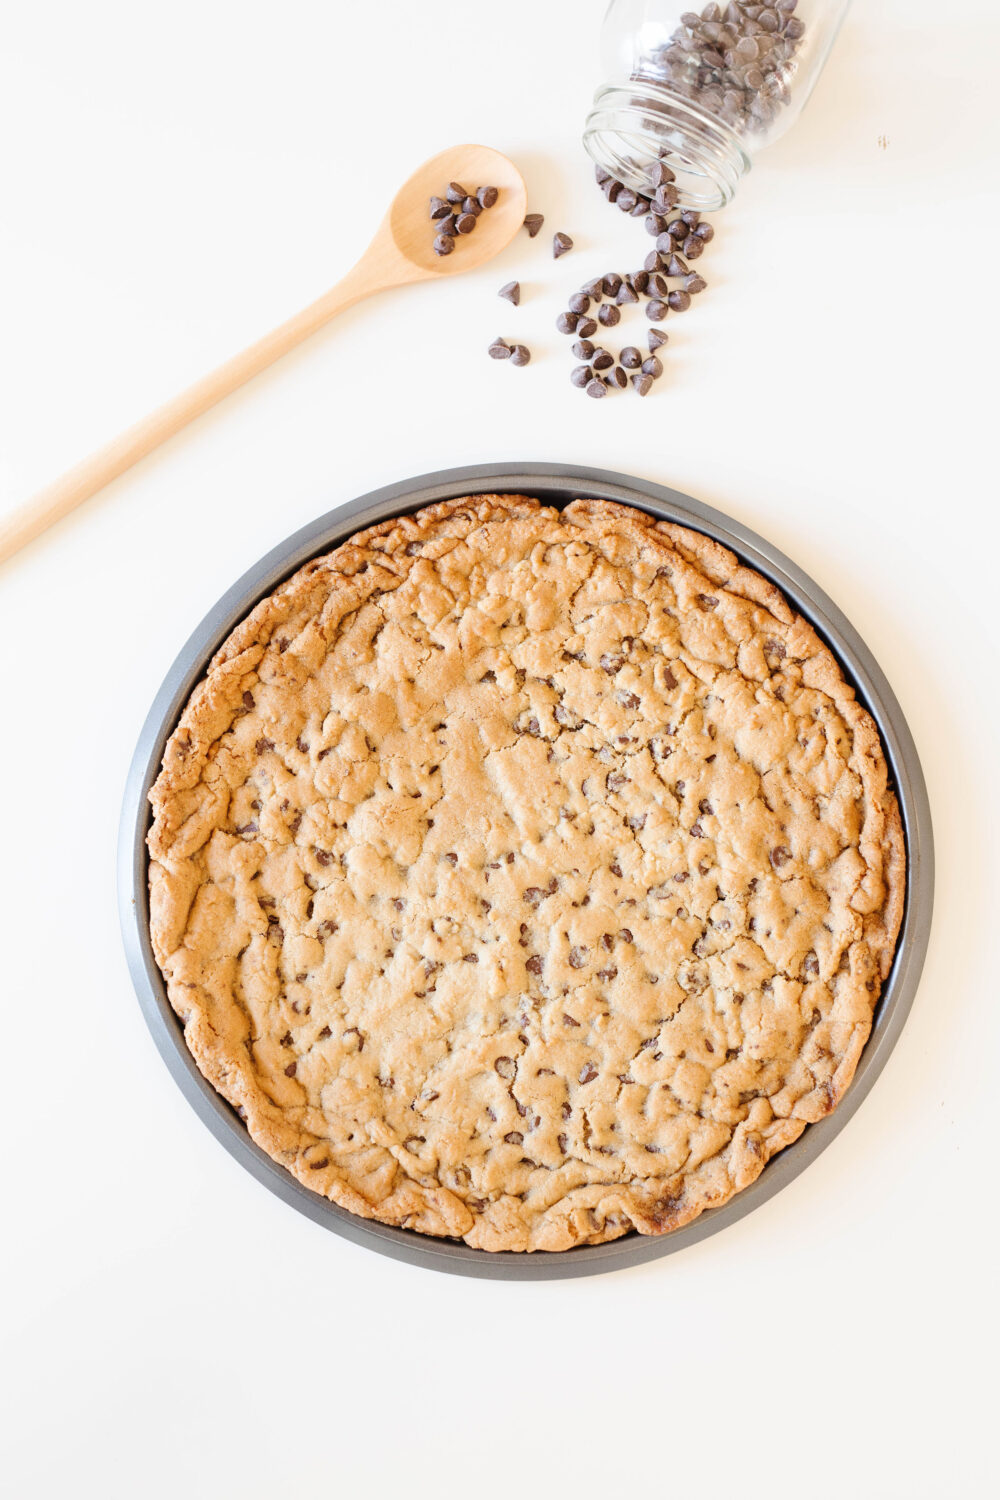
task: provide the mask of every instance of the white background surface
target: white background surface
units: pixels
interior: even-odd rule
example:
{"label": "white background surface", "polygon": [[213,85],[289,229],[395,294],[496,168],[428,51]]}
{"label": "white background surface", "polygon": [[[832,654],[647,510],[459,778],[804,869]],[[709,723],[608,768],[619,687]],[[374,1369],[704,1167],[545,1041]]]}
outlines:
{"label": "white background surface", "polygon": [[[0,92],[0,491],[10,505],[330,285],[361,250],[390,190],[424,157],[459,139],[489,141],[519,161],[547,230],[478,274],[362,305],[123,479],[0,572],[3,954],[4,1327],[1,1408],[4,1490],[18,1496],[525,1496],[955,1497],[1000,1495],[995,1427],[997,934],[996,323],[998,8],[988,0],[858,3],[803,121],[757,165],[700,264],[711,287],[671,329],[668,371],[652,399],[590,402],[568,385],[570,354],[551,325],[565,295],[587,277],[646,254],[642,228],[607,209],[591,182],[578,134],[595,83],[602,0],[252,3],[38,3],[4,7]],[[121,954],[113,887],[117,812],[135,737],[161,678],[188,633],[228,584],[273,544],[323,510],[381,484],[448,465],[506,459],[572,461],[634,472],[693,493],[762,532],[814,576],[856,623],[895,686],[921,751],[936,823],[939,889],[929,957],[910,1023],[875,1091],[825,1155],[779,1197],[724,1234],[653,1265],[591,1280],[520,1286],[437,1277],[343,1243],[272,1198],[215,1143],[172,1083],[143,1025]],[[523,371],[485,357],[493,336],[522,337],[536,355]],[[548,234],[563,227],[577,239],[573,256],[553,264]],[[498,285],[517,275],[525,290],[520,310],[496,299]]]}

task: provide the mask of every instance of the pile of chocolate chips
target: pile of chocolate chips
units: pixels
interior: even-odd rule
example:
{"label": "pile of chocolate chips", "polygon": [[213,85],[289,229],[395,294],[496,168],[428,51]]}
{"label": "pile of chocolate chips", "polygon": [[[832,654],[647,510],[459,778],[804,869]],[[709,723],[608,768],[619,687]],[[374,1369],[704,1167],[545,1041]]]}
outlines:
{"label": "pile of chocolate chips", "polygon": [[457,236],[471,233],[475,229],[480,214],[495,205],[500,194],[495,186],[480,186],[472,196],[460,183],[453,182],[448,185],[444,197],[432,196],[429,203],[435,234],[433,249],[438,256],[448,255],[454,250]]}
{"label": "pile of chocolate chips", "polygon": [[646,298],[645,315],[652,324],[662,322],[670,311],[681,312],[690,308],[692,297],[706,289],[707,281],[688,264],[699,257],[714,235],[714,229],[697,211],[681,209],[673,171],[662,161],[650,166],[651,197],[633,192],[599,166],[595,168],[596,181],[607,199],[632,217],[644,217],[646,231],[655,238],[655,248],[647,255],[642,269],[622,274],[610,272],[589,282],[570,298],[568,307],[556,320],[558,331],[578,337],[572,351],[583,362],[572,371],[571,381],[596,399],[613,389],[625,390],[630,382],[639,395],[646,396],[664,369],[655,352],[667,342],[667,336],[653,328],[648,333],[649,358],[645,359],[633,345],[621,350],[616,368],[613,355],[590,342],[598,327],[615,328],[621,319],[621,310]]}
{"label": "pile of chocolate chips", "polygon": [[746,0],[733,0],[728,5],[708,4],[700,12],[686,11],[668,41],[643,62],[642,68],[672,91],[720,117],[738,134],[764,130],[789,99],[788,69],[806,31],[805,23],[794,13],[798,0],[773,0],[769,5],[753,4]]}

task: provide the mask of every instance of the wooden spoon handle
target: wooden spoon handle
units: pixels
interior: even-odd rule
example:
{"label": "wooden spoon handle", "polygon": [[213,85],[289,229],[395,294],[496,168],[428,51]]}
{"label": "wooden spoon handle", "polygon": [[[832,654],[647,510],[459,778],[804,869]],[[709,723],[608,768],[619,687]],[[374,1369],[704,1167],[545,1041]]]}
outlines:
{"label": "wooden spoon handle", "polygon": [[0,520],[0,563],[9,557],[218,402],[291,350],[339,313],[386,284],[374,279],[362,260],[345,278],[319,299],[131,427]]}

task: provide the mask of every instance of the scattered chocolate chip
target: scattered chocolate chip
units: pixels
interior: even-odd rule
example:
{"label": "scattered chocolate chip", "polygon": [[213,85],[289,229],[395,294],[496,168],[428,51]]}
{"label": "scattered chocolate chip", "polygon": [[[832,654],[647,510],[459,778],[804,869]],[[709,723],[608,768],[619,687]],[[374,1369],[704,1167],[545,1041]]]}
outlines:
{"label": "scattered chocolate chip", "polygon": [[454,215],[450,213],[447,216],[437,221],[435,227],[439,235],[446,235],[453,236],[457,233],[456,226],[456,219]]}
{"label": "scattered chocolate chip", "polygon": [[701,276],[696,273],[692,273],[685,278],[685,289],[689,294],[694,295],[699,293],[706,289],[707,283]]}
{"label": "scattered chocolate chip", "polygon": [[610,203],[614,203],[617,199],[623,187],[622,183],[616,179],[609,177],[602,186],[602,190],[605,196]]}
{"label": "scattered chocolate chip", "polygon": [[462,207],[464,212],[471,215],[477,219],[482,212],[482,208],[477,199],[468,196],[463,202]]}
{"label": "scattered chocolate chip", "polygon": [[587,339],[591,338],[597,331],[597,324],[593,318],[585,318],[578,324],[576,332],[583,338]]}
{"label": "scattered chocolate chip", "polygon": [[637,200],[631,211],[631,216],[634,218],[645,217],[649,213],[651,205],[649,200],[641,195],[637,195]]}
{"label": "scattered chocolate chip", "polygon": [[713,226],[706,222],[701,222],[695,230],[695,236],[705,243],[710,242],[714,237],[715,232]]}
{"label": "scattered chocolate chip", "polygon": [[680,216],[683,223],[689,228],[694,229],[699,226],[701,219],[700,212],[688,209],[682,211]]}
{"label": "scattered chocolate chip", "polygon": [[655,188],[675,181],[675,174],[671,168],[661,161],[657,161],[652,164],[649,175],[651,185]]}
{"label": "scattered chocolate chip", "polygon": [[557,232],[553,239],[553,256],[556,260],[573,249],[573,241],[569,236],[562,232]]}
{"label": "scattered chocolate chip", "polygon": [[491,358],[501,360],[510,358],[511,354],[511,348],[502,338],[496,338],[487,350]]}
{"label": "scattered chocolate chip", "polygon": [[460,184],[453,182],[448,185],[446,192],[446,197],[448,202],[454,204],[461,204],[467,196],[465,188]]}
{"label": "scattered chocolate chip", "polygon": [[443,199],[433,195],[430,199],[430,219],[435,220],[440,219],[449,213],[449,208],[447,202]]}
{"label": "scattered chocolate chip", "polygon": [[667,213],[678,204],[680,196],[679,191],[673,183],[666,183],[657,187],[652,198],[653,209],[660,214]]}
{"label": "scattered chocolate chip", "polygon": [[648,330],[647,340],[650,353],[655,353],[656,350],[668,342],[668,335],[654,328]]}
{"label": "scattered chocolate chip", "polygon": [[594,352],[594,345],[587,339],[580,339],[572,345],[572,352],[575,357],[584,361],[588,360]]}
{"label": "scattered chocolate chip", "polygon": [[659,378],[663,372],[663,365],[659,358],[653,354],[642,363],[641,369],[643,374],[649,376],[654,380]]}
{"label": "scattered chocolate chip", "polygon": [[667,222],[665,218],[658,214],[653,213],[645,218],[645,224],[646,232],[651,236],[655,238],[667,231]]}
{"label": "scattered chocolate chip", "polygon": [[616,273],[607,273],[603,279],[605,295],[611,298],[616,297],[622,283],[622,277]]}
{"label": "scattered chocolate chip", "polygon": [[668,304],[671,309],[677,312],[687,310],[690,306],[691,298],[689,292],[678,289],[670,292],[667,299]]}
{"label": "scattered chocolate chip", "polygon": [[617,205],[620,210],[624,212],[630,213],[635,206],[637,201],[636,194],[626,186],[620,192],[617,198]]}
{"label": "scattered chocolate chip", "polygon": [[506,283],[500,290],[498,295],[512,303],[515,306],[519,305],[520,299],[520,284],[517,280]]}
{"label": "scattered chocolate chip", "polygon": [[601,380],[596,378],[590,380],[585,387],[587,395],[597,400],[603,397],[607,394],[607,389]]}
{"label": "scattered chocolate chip", "polygon": [[603,371],[611,368],[614,363],[614,357],[607,351],[599,348],[593,357],[592,364],[595,371]]}
{"label": "scattered chocolate chip", "polygon": [[564,334],[572,334],[576,332],[580,319],[578,314],[568,311],[564,311],[559,314],[556,321],[556,327],[558,331]]}
{"label": "scattered chocolate chip", "polygon": [[580,292],[572,295],[568,301],[568,306],[571,311],[580,315],[587,313],[590,307],[590,297],[584,293]]}
{"label": "scattered chocolate chip", "polygon": [[529,237],[534,238],[540,230],[544,222],[544,215],[536,213],[530,213],[525,216],[523,223],[523,227],[529,232]]}
{"label": "scattered chocolate chip", "polygon": [[571,383],[575,386],[582,388],[586,387],[594,377],[594,373],[591,367],[585,364],[583,364],[574,368],[570,376]]}
{"label": "scattered chocolate chip", "polygon": [[[619,323],[621,316],[619,308],[612,303],[608,303],[601,306],[598,312],[598,319],[601,325],[608,327],[614,327]],[[621,296],[621,288],[618,295]]]}
{"label": "scattered chocolate chip", "polygon": [[672,242],[683,242],[687,237],[688,233],[687,226],[684,225],[683,220],[678,218],[669,225],[667,232]]}
{"label": "scattered chocolate chip", "polygon": [[621,351],[619,356],[620,364],[627,369],[636,369],[640,367],[642,362],[642,357],[640,352],[635,346],[626,346]]}
{"label": "scattered chocolate chip", "polygon": [[603,278],[598,277],[585,284],[580,290],[589,297],[594,301],[599,303],[604,293],[604,287]]}
{"label": "scattered chocolate chip", "polygon": [[523,366],[530,362],[530,352],[528,348],[522,344],[517,344],[512,347],[510,357],[512,365],[519,366]]}
{"label": "scattered chocolate chip", "polygon": [[[657,298],[653,298],[646,304],[645,313],[647,318],[652,322],[657,322],[662,320],[667,314],[668,308],[667,304]],[[672,292],[668,298],[668,302],[675,294]]]}
{"label": "scattered chocolate chip", "polygon": [[661,267],[662,259],[658,251],[654,250],[646,257],[644,264],[644,269],[651,274],[658,271]]}
{"label": "scattered chocolate chip", "polygon": [[487,209],[493,207],[499,199],[499,190],[494,186],[488,185],[486,186],[480,186],[477,190],[476,198],[483,209]]}
{"label": "scattered chocolate chip", "polygon": [[640,294],[644,294],[647,290],[650,280],[650,273],[644,269],[632,273],[630,279],[630,283],[636,293]]}
{"label": "scattered chocolate chip", "polygon": [[681,256],[677,254],[672,254],[665,269],[667,275],[671,277],[681,277],[687,275],[689,268]]}
{"label": "scattered chocolate chip", "polygon": [[639,396],[644,397],[649,393],[653,385],[653,381],[651,377],[647,375],[639,373],[632,377],[632,384]]}
{"label": "scattered chocolate chip", "polygon": [[684,240],[682,249],[689,260],[697,259],[703,252],[704,248],[704,242],[694,234]]}
{"label": "scattered chocolate chip", "polygon": [[609,384],[612,384],[619,389],[626,389],[628,382],[628,376],[623,368],[617,367],[609,373],[606,379]]}
{"label": "scattered chocolate chip", "polygon": [[454,250],[455,242],[454,238],[450,235],[446,234],[440,234],[433,240],[433,248],[435,253],[440,256],[444,256],[450,254]]}
{"label": "scattered chocolate chip", "polygon": [[476,218],[472,215],[468,213],[463,213],[456,219],[456,227],[458,234],[462,235],[470,233],[476,228]]}
{"label": "scattered chocolate chip", "polygon": [[674,252],[675,245],[675,241],[669,230],[657,237],[656,242],[656,248],[662,257],[667,257]]}

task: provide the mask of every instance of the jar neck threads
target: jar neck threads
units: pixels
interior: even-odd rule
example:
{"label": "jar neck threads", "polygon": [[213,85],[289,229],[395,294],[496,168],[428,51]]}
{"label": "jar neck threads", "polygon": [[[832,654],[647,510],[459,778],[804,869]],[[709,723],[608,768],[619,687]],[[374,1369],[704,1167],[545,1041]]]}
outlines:
{"label": "jar neck threads", "polygon": [[661,159],[674,171],[683,206],[702,211],[713,211],[731,202],[741,179],[751,168],[751,161],[738,136],[722,121],[661,85],[639,77],[623,85],[605,85],[597,91],[584,131],[584,144],[592,159],[618,180],[637,191],[650,192],[649,166]]}

